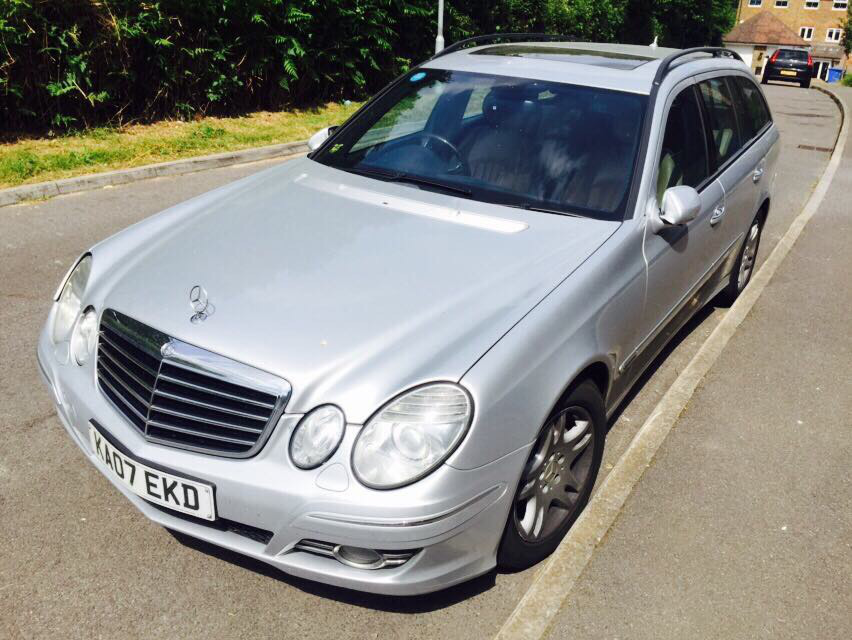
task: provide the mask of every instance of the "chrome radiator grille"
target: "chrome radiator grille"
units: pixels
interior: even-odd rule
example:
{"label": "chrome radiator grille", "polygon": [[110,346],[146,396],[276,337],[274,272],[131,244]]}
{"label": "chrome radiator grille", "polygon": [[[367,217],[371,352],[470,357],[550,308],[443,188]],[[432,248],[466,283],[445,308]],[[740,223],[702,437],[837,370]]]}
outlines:
{"label": "chrome radiator grille", "polygon": [[290,385],[280,378],[175,339],[113,310],[105,310],[101,318],[97,364],[97,375],[101,390],[124,416],[149,440],[163,444],[229,457],[248,457],[261,449],[290,396]]}

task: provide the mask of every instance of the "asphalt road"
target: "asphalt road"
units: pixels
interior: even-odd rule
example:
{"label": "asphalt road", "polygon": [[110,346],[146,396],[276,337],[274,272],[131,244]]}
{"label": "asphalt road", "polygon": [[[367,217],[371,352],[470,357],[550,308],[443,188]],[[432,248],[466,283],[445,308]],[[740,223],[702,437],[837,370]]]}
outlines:
{"label": "asphalt road", "polygon": [[[210,546],[175,537],[145,519],[88,463],[63,431],[39,379],[34,358],[36,336],[49,307],[51,294],[72,261],[95,241],[168,206],[269,165],[262,163],[144,182],[0,209],[0,355],[4,364],[0,381],[0,539],[5,543],[0,559],[0,638],[182,637],[405,638],[489,637],[498,630],[528,586],[536,569],[516,574],[489,574],[475,581],[435,595],[413,599],[393,599],[355,593],[298,580]],[[823,93],[779,85],[768,87],[767,94],[783,138],[776,193],[761,247],[761,256],[766,256],[800,210],[828,160],[828,153],[798,148],[802,145],[831,148],[840,122],[837,108]],[[695,318],[658,362],[612,424],[603,472],[619,457],[662,394],[715,325],[721,312],[710,308]]]}

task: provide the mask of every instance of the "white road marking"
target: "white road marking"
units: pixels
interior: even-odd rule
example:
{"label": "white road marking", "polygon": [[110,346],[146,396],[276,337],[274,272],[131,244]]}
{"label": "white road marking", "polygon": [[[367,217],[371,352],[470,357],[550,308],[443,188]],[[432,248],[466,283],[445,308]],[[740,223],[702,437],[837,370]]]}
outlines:
{"label": "white road marking", "polygon": [[545,636],[551,623],[599,544],[615,521],[629,495],[690,400],[697,386],[713,365],[736,330],[748,314],[805,227],[818,209],[840,164],[849,131],[849,114],[841,99],[831,92],[820,88],[837,102],[841,110],[842,124],[830,161],[806,204],[752,280],[665,394],[592,498],[584,511],[556,550],[542,565],[529,588],[497,634],[494,640],[536,640]]}

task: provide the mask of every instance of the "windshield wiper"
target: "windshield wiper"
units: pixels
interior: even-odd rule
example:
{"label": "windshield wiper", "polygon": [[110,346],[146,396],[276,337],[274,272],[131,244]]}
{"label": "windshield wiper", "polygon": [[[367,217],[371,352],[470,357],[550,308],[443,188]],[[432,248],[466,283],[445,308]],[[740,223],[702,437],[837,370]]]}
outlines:
{"label": "windshield wiper", "polygon": [[451,185],[427,178],[395,171],[392,171],[376,168],[351,167],[343,169],[349,172],[394,182],[406,182],[440,189],[460,195],[468,197],[472,195],[472,191],[463,187]]}
{"label": "windshield wiper", "polygon": [[512,208],[516,208],[525,210],[545,213],[570,217],[584,217],[575,213],[532,205],[528,203],[523,204],[509,204],[503,205]]}
{"label": "windshield wiper", "polygon": [[343,168],[342,166],[341,169],[348,172],[371,177],[378,177],[384,179],[393,179],[397,174],[396,172],[375,168],[349,167]]}
{"label": "windshield wiper", "polygon": [[390,180],[398,182],[407,182],[420,185],[429,186],[442,189],[459,195],[468,196],[472,196],[472,191],[466,188],[447,184],[426,178],[403,173],[396,173]]}

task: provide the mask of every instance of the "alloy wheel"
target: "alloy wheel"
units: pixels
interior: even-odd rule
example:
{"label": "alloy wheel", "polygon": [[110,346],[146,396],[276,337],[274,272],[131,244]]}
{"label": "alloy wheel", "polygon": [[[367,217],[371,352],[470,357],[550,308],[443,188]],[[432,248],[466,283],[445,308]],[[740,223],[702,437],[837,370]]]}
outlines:
{"label": "alloy wheel", "polygon": [[523,540],[533,543],[542,541],[558,530],[570,515],[576,510],[579,500],[592,476],[591,471],[594,448],[594,430],[591,416],[583,407],[573,406],[565,409],[552,418],[537,440],[533,454],[526,466],[514,507],[514,523],[518,533]]}
{"label": "alloy wheel", "polygon": [[752,273],[754,266],[757,250],[760,232],[760,226],[759,222],[755,221],[750,228],[744,249],[740,265],[737,282],[739,290],[742,290],[748,282]]}

